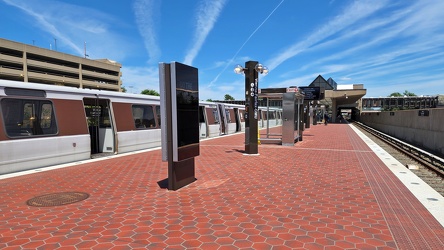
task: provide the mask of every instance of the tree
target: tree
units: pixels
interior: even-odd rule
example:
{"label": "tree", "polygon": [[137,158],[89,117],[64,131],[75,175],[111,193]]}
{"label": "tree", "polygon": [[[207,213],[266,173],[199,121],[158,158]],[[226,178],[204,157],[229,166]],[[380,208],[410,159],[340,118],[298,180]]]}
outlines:
{"label": "tree", "polygon": [[123,91],[120,91],[126,93],[127,91],[127,89],[123,86],[121,86],[121,90]]}
{"label": "tree", "polygon": [[405,90],[403,94],[405,96],[415,96],[417,95],[413,93],[406,90]]}
{"label": "tree", "polygon": [[213,100],[212,99],[208,99],[205,101],[209,102],[213,102]]}
{"label": "tree", "polygon": [[406,90],[402,93],[402,94],[398,92],[395,92],[389,95],[389,97],[395,97],[410,96],[415,96],[417,95],[413,93]]}
{"label": "tree", "polygon": [[397,97],[404,96],[402,94],[398,92],[395,92],[391,94],[390,93],[389,97]]}
{"label": "tree", "polygon": [[156,91],[154,90],[146,89],[142,91],[141,90],[141,94],[147,95],[160,96],[160,94]]}
{"label": "tree", "polygon": [[227,94],[225,94],[224,99],[226,101],[231,100],[235,100],[231,95]]}

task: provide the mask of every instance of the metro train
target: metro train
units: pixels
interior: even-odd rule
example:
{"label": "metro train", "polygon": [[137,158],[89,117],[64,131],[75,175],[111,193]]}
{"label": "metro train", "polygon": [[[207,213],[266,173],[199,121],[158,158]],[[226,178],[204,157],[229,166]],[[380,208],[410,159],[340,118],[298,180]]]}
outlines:
{"label": "metro train", "polygon": [[[28,83],[5,80],[0,80],[0,174],[4,174],[89,159],[97,155],[118,154],[158,147],[161,145],[160,118],[160,97],[154,96],[87,89],[32,83]],[[199,107],[200,139],[202,139],[246,131],[244,118],[245,107],[241,105],[211,102],[200,102]],[[259,127],[280,125],[282,114],[280,109],[267,109],[261,106],[259,114]]]}

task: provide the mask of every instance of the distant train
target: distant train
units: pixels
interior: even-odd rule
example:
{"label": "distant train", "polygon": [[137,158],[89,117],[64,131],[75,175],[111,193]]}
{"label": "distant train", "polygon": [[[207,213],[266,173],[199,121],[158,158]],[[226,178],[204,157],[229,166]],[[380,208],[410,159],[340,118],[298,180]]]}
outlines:
{"label": "distant train", "polygon": [[[118,154],[157,147],[161,146],[160,117],[160,98],[155,96],[76,88],[32,83],[28,83],[4,80],[0,80],[0,174],[10,173],[88,159],[98,154]],[[245,124],[244,119],[245,107],[241,105],[210,102],[200,102],[199,108],[200,138],[208,138],[245,131]],[[259,117],[259,127],[280,125],[282,114],[281,109],[270,109],[260,108]]]}

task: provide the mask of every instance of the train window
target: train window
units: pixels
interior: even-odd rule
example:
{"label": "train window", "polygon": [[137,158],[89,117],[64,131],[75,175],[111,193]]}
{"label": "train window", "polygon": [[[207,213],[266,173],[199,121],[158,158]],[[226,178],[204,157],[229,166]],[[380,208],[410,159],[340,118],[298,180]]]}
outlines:
{"label": "train window", "polygon": [[227,122],[230,123],[231,123],[231,117],[229,109],[227,109],[225,110]]}
{"label": "train window", "polygon": [[110,128],[111,126],[111,120],[109,115],[109,111],[108,107],[101,107],[106,111],[101,113],[104,115],[100,117],[100,121],[99,126],[101,128]]}
{"label": "train window", "polygon": [[109,111],[108,107],[106,103],[102,103],[104,104],[92,105],[86,105],[84,106],[85,108],[88,126],[97,126],[101,128],[107,128],[111,127],[111,120],[109,115]]}
{"label": "train window", "polygon": [[52,121],[52,104],[51,104],[46,103],[42,104],[42,111],[40,121],[41,126],[43,129],[47,129],[51,127]]}
{"label": "train window", "polygon": [[275,111],[268,111],[268,119],[272,120],[270,119],[276,119]]}
{"label": "train window", "polygon": [[157,105],[155,108],[156,108],[156,112],[158,124],[159,128],[161,125],[161,115],[160,106]]}
{"label": "train window", "polygon": [[44,100],[13,99],[3,99],[1,102],[1,108],[4,120],[4,123],[7,135],[14,138],[48,135],[56,135],[58,130],[55,120],[53,105],[50,101]]}
{"label": "train window", "polygon": [[148,105],[133,105],[132,109],[133,119],[134,119],[135,127],[139,129],[150,128],[155,128],[156,126],[155,120],[154,117],[153,107]]}
{"label": "train window", "polygon": [[212,111],[213,113],[214,119],[214,123],[217,124],[219,123],[219,118],[218,111],[216,107],[214,107]]}

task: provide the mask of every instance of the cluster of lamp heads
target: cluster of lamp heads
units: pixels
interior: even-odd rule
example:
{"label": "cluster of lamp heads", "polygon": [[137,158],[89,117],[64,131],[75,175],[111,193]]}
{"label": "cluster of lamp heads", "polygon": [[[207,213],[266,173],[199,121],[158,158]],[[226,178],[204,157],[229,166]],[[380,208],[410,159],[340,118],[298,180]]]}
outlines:
{"label": "cluster of lamp heads", "polygon": [[[261,74],[266,75],[267,75],[269,71],[268,67],[263,65],[259,63],[255,66],[256,73],[257,72]],[[242,66],[238,64],[234,69],[234,72],[237,74],[244,74],[244,73],[247,69],[242,67]]]}

